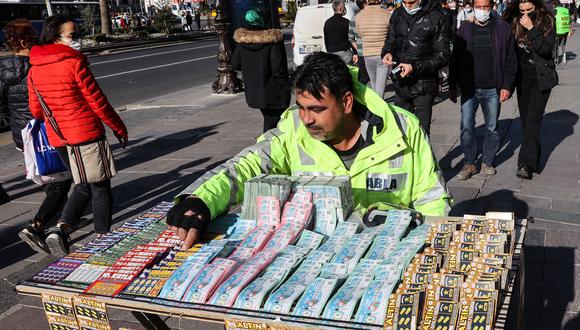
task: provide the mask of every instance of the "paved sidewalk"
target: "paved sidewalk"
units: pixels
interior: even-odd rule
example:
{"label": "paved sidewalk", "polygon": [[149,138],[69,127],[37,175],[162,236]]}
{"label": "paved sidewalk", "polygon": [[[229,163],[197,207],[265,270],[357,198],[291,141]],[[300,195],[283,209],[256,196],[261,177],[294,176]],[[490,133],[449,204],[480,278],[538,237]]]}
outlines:
{"label": "paved sidewalk", "polygon": [[[580,254],[575,251],[580,245],[580,138],[579,127],[580,103],[576,94],[580,91],[580,60],[574,58],[580,51],[580,36],[574,35],[568,41],[569,63],[559,69],[560,85],[553,90],[542,129],[543,149],[543,172],[530,181],[515,178],[517,155],[521,141],[521,128],[516,102],[512,99],[503,105],[500,119],[502,146],[497,159],[498,174],[494,176],[477,175],[464,183],[453,178],[461,168],[462,154],[459,144],[459,106],[447,100],[436,105],[433,118],[431,143],[455,200],[452,215],[471,213],[480,214],[488,210],[515,211],[519,217],[534,216],[535,222],[530,225],[526,242],[526,270],[525,329],[580,329]],[[132,142],[125,151],[114,147],[121,171],[113,181],[115,200],[115,223],[134,217],[160,201],[169,199],[206,170],[219,164],[252,142],[259,134],[261,119],[259,113],[247,108],[243,96],[210,96],[208,85],[129,107],[121,115],[128,124]],[[14,329],[26,329],[47,327],[38,299],[18,297],[13,292],[13,285],[26,278],[49,261],[45,256],[36,254],[17,240],[16,233],[32,217],[42,198],[41,189],[22,178],[23,165],[21,156],[10,143],[6,134],[0,134],[0,180],[14,199],[9,204],[0,206],[0,279],[0,293],[3,298],[0,305],[0,321]],[[114,327],[141,328],[128,312],[116,312],[111,315]],[[191,322],[179,324],[177,319],[170,319],[170,326],[206,329],[213,326]],[[92,237],[92,224],[76,233],[77,244]],[[481,113],[477,120],[480,136],[483,131]],[[192,104],[188,107],[176,107],[171,104]]]}

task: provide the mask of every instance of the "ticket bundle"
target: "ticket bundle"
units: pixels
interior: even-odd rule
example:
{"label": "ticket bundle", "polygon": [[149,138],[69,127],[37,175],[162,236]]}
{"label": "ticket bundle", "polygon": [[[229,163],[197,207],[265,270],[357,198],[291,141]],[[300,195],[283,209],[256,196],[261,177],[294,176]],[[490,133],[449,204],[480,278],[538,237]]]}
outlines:
{"label": "ticket bundle", "polygon": [[231,307],[234,303],[239,293],[273,260],[277,253],[276,251],[261,251],[252,258],[239,267],[221,283],[209,301],[210,304]]}
{"label": "ticket bundle", "polygon": [[310,283],[306,288],[302,296],[298,301],[293,310],[292,315],[312,317],[319,317],[322,312],[325,305],[330,297],[334,292],[339,282],[339,279],[331,279],[319,277]]}
{"label": "ticket bundle", "polygon": [[244,183],[244,197],[241,217],[244,219],[254,220],[258,219],[260,205],[256,203],[258,197],[273,197],[273,200],[278,200],[278,221],[280,216],[280,205],[283,205],[287,201],[292,189],[292,181],[290,177],[279,175],[259,175]]}
{"label": "ticket bundle", "polygon": [[328,319],[340,320],[347,321],[351,320],[354,310],[363,294],[373,279],[373,275],[368,273],[362,273],[354,272],[344,283],[328,303],[324,311],[324,317]]}
{"label": "ticket bundle", "polygon": [[63,280],[71,274],[75,270],[82,265],[82,262],[74,260],[64,260],[62,259],[58,261],[50,264],[38,273],[32,278],[32,281],[40,283],[51,284],[57,284]]}
{"label": "ticket bundle", "polygon": [[235,268],[237,262],[229,259],[216,258],[213,262],[204,266],[189,286],[182,300],[189,302],[204,303],[211,297],[217,287]]}

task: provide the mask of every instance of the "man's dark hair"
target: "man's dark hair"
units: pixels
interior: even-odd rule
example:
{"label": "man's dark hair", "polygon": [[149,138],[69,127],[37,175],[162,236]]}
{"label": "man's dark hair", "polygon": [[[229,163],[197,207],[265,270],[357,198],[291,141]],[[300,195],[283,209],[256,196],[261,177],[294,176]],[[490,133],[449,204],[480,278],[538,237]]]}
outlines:
{"label": "man's dark hair", "polygon": [[317,52],[307,55],[302,65],[298,66],[293,75],[294,81],[293,87],[295,91],[302,92],[307,92],[318,100],[322,99],[323,95],[327,91],[336,98],[337,101],[341,101],[345,93],[349,91],[353,92],[353,79],[347,66],[339,56],[332,54],[321,52]]}
{"label": "man's dark hair", "polygon": [[60,38],[60,34],[61,26],[68,22],[75,22],[73,18],[58,14],[49,17],[46,20],[43,27],[40,38],[40,44],[43,45],[52,44]]}

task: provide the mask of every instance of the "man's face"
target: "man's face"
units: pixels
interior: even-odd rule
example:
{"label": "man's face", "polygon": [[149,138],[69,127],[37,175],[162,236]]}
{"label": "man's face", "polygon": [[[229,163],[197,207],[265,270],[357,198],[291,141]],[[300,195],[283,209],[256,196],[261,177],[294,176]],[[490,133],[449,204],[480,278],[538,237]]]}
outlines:
{"label": "man's face", "polygon": [[474,3],[474,9],[480,9],[486,11],[490,11],[491,7],[490,4],[490,0],[475,0]]}
{"label": "man's face", "polygon": [[405,7],[410,10],[411,9],[415,8],[419,4],[419,0],[403,0],[402,2]]}
{"label": "man's face", "polygon": [[352,109],[353,96],[351,92],[346,93],[340,102],[331,94],[327,90],[323,92],[320,100],[317,99],[308,92],[298,90],[296,93],[296,103],[299,108],[299,117],[308,130],[312,137],[320,141],[327,141],[342,137],[344,134],[344,118]]}

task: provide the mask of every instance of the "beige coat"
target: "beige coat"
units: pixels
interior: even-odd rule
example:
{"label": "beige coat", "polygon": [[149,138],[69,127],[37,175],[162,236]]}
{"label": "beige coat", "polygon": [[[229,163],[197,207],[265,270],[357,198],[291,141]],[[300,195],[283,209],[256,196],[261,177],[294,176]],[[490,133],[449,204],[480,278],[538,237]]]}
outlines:
{"label": "beige coat", "polygon": [[355,19],[356,29],[357,33],[362,40],[364,56],[380,56],[387,34],[391,13],[384,9],[379,5],[368,5],[356,15]]}

